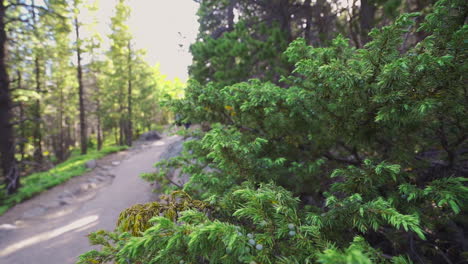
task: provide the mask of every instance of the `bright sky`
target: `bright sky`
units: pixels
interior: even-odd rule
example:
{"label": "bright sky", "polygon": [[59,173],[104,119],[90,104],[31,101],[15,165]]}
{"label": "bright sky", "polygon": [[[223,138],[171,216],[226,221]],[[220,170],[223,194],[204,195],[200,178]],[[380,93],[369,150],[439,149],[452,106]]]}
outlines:
{"label": "bright sky", "polygon": [[[161,72],[170,79],[177,77],[184,81],[188,78],[187,68],[191,63],[192,57],[188,50],[190,43],[194,43],[198,30],[198,24],[196,14],[198,6],[193,0],[127,0],[132,9],[132,15],[129,22],[130,29],[134,37],[134,42],[137,49],[147,49],[147,61],[152,65],[159,63]],[[98,30],[104,36],[108,35],[110,31],[109,27],[110,19],[114,12],[113,8],[116,0],[99,0],[100,9],[97,15],[99,22]]]}

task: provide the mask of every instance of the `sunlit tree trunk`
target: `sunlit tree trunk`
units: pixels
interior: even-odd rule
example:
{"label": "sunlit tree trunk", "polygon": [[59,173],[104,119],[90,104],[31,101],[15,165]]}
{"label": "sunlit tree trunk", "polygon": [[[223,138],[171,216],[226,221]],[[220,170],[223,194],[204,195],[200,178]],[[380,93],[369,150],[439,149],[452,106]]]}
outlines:
{"label": "sunlit tree trunk", "polygon": [[131,43],[129,39],[128,44],[128,95],[128,109],[127,130],[126,141],[126,145],[131,146],[132,144],[133,134],[132,113],[132,77],[133,79],[132,72],[132,54]]}
{"label": "sunlit tree trunk", "polygon": [[[34,124],[33,135],[34,153],[33,158],[34,156],[34,161],[38,163],[39,165],[43,162],[42,139],[41,122],[42,124],[41,111],[41,104],[40,99],[36,99],[34,107]],[[39,55],[36,55],[35,62],[35,73],[36,91],[39,95],[41,92],[41,81],[40,62]]]}
{"label": "sunlit tree trunk", "polygon": [[64,99],[63,88],[60,84],[59,90],[60,96],[59,101],[60,99],[59,110],[59,156],[59,160],[62,161],[65,159],[65,149],[64,130],[63,126],[64,104]]}
{"label": "sunlit tree trunk", "polygon": [[[21,159],[21,161],[23,161],[25,157],[25,143],[26,139],[25,132],[24,124],[22,121],[20,124],[19,130],[20,135],[19,144],[19,148]],[[24,102],[19,102],[19,120],[25,120],[24,106]],[[18,89],[22,89],[22,78],[21,73],[18,69],[17,73]]]}
{"label": "sunlit tree trunk", "polygon": [[96,84],[96,87],[98,96],[96,96],[96,104],[97,110],[96,108],[97,116],[97,149],[100,150],[101,150],[103,141],[102,135],[101,118],[101,106],[100,93],[100,89],[99,84]]}
{"label": "sunlit tree trunk", "polygon": [[74,22],[76,38],[77,69],[78,87],[79,96],[80,128],[80,136],[81,154],[87,154],[87,130],[86,117],[84,101],[84,91],[83,78],[82,65],[81,48],[80,39],[79,22],[77,17],[75,16]]}

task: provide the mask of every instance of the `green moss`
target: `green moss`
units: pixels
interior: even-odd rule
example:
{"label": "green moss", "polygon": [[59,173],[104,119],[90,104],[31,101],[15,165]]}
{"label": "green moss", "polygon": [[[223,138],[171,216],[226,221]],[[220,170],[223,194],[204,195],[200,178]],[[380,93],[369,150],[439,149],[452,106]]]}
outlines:
{"label": "green moss", "polygon": [[90,169],[85,168],[85,163],[91,160],[98,159],[109,154],[129,148],[126,146],[108,146],[99,151],[94,150],[85,155],[74,155],[66,161],[60,164],[48,171],[37,173],[35,173],[21,179],[21,187],[18,192],[10,196],[2,197],[4,199],[0,199],[0,215],[1,215],[14,205],[19,203],[36,195],[43,191],[60,184],[76,176],[82,175]]}

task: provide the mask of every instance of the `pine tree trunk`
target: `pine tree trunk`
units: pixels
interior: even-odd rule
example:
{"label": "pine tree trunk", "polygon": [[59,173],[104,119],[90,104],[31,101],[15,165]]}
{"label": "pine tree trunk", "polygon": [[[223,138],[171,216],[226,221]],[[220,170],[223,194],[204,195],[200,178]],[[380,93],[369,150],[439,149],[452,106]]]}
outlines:
{"label": "pine tree trunk", "polygon": [[[309,13],[306,19],[306,25],[304,31],[304,37],[306,41],[306,42],[310,46],[312,37],[311,36],[311,29],[312,21],[313,17],[311,13]],[[311,0],[305,0],[304,5],[307,9],[311,8]]]}
{"label": "pine tree trunk", "polygon": [[83,72],[82,71],[81,51],[79,27],[79,22],[77,17],[75,17],[75,29],[77,45],[76,49],[77,57],[77,71],[79,99],[80,123],[80,134],[81,154],[87,154],[87,128],[85,111],[84,100]]}
{"label": "pine tree trunk", "polygon": [[[33,158],[34,156],[34,161],[41,165],[43,161],[42,141],[41,120],[41,110],[40,99],[35,100],[34,113],[34,124],[33,135],[34,153]],[[40,60],[38,54],[35,59],[35,73],[36,91],[39,95],[41,93],[40,64]]]}
{"label": "pine tree trunk", "polygon": [[101,103],[99,97],[100,96],[99,92],[99,88],[97,85],[97,89],[98,95],[96,101],[97,109],[97,150],[101,150],[102,148],[102,142],[103,142],[101,130],[102,130],[101,125]]}
{"label": "pine tree trunk", "polygon": [[275,6],[276,12],[274,12],[278,14],[278,19],[282,32],[286,34],[288,42],[290,42],[293,40],[291,28],[291,20],[290,5],[290,1],[288,0],[280,0],[277,6]]}
{"label": "pine tree trunk", "polygon": [[96,137],[97,143],[97,149],[98,151],[102,149],[103,138],[102,137],[101,117],[101,103],[100,96],[101,96],[99,83],[97,77],[95,78],[96,90],[96,109],[97,129],[97,139]]}
{"label": "pine tree trunk", "polygon": [[235,19],[234,12],[234,7],[236,3],[236,0],[230,0],[229,2],[227,18],[228,22],[228,30],[231,31],[234,29],[234,17]]}
{"label": "pine tree trunk", "polygon": [[97,124],[97,149],[98,151],[102,149],[102,136],[101,132],[100,117],[98,117]]}
{"label": "pine tree trunk", "polygon": [[12,105],[12,101],[9,86],[9,80],[6,63],[6,47],[7,37],[5,29],[5,17],[6,9],[4,1],[0,1],[0,136],[0,147],[1,167],[5,182],[8,195],[16,192],[19,187],[19,172],[15,157],[15,147],[13,127],[10,123],[12,115],[11,111]]}
{"label": "pine tree trunk", "polygon": [[[119,121],[119,145],[124,145],[125,139],[125,124],[124,117],[122,116]],[[123,112],[123,108],[121,106],[121,112]]]}
{"label": "pine tree trunk", "polygon": [[[21,160],[22,162],[25,158],[25,143],[26,139],[25,134],[25,129],[23,123],[21,123],[20,128],[20,135],[21,137],[19,147],[20,154]],[[19,120],[24,120],[25,116],[24,111],[24,105],[21,101],[19,104],[19,112],[20,110],[19,116],[20,114]]]}
{"label": "pine tree trunk", "polygon": [[69,153],[69,147],[71,146],[75,146],[75,141],[73,138],[72,132],[73,130],[73,122],[70,121],[69,117],[65,117],[66,133],[66,141],[64,149],[65,149],[65,157],[68,157]]}
{"label": "pine tree trunk", "polygon": [[125,102],[126,101],[125,94],[125,87],[122,85],[118,85],[120,86],[119,93],[119,110],[118,110],[120,114],[118,122],[119,131],[119,145],[123,146],[126,142],[125,136],[126,134],[126,126],[125,119],[127,118],[125,113],[126,109]]}
{"label": "pine tree trunk", "polygon": [[132,55],[131,44],[129,40],[128,45],[128,114],[127,127],[126,144],[129,146],[133,145],[132,144],[133,134],[132,113]]}
{"label": "pine tree trunk", "polygon": [[64,161],[65,157],[65,151],[64,144],[65,146],[64,138],[63,123],[64,103],[64,99],[63,90],[62,86],[60,86],[59,91],[60,91],[60,95],[59,118],[59,159],[60,161]]}
{"label": "pine tree trunk", "polygon": [[364,46],[370,39],[368,35],[369,31],[374,27],[375,21],[375,16],[376,8],[373,3],[368,0],[361,0],[360,13],[359,17],[360,19],[361,41],[360,46]]}
{"label": "pine tree trunk", "polygon": [[116,128],[114,127],[113,129],[116,146],[117,145],[121,142],[119,142],[118,132]]}
{"label": "pine tree trunk", "polygon": [[[20,127],[19,129],[20,131],[19,148],[20,153],[21,161],[23,161],[25,157],[25,143],[26,139],[25,132],[24,123],[22,122],[20,123]],[[20,121],[25,119],[24,108],[24,104],[20,100],[19,105],[19,119]],[[18,83],[18,89],[22,89],[22,77],[20,72],[18,69],[17,73]]]}

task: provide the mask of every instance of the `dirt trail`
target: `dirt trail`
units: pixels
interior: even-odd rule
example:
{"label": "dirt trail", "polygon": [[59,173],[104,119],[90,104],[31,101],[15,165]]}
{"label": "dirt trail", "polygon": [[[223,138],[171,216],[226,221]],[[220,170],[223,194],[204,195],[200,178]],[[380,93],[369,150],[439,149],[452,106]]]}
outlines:
{"label": "dirt trail", "polygon": [[182,138],[178,136],[169,136],[157,141],[145,142],[140,142],[132,149],[105,157],[97,162],[98,167],[91,172],[73,179],[13,208],[0,218],[0,264],[62,264],[75,263],[77,256],[91,249],[86,236],[91,232],[102,229],[113,230],[119,214],[122,210],[134,204],[148,202],[155,198],[150,185],[139,177],[141,173],[154,171],[153,164],[163,157],[173,156],[175,147],[181,144]]}

